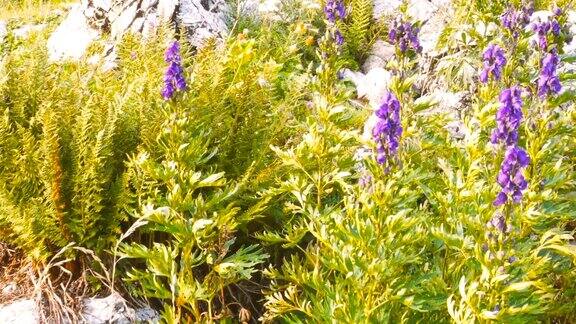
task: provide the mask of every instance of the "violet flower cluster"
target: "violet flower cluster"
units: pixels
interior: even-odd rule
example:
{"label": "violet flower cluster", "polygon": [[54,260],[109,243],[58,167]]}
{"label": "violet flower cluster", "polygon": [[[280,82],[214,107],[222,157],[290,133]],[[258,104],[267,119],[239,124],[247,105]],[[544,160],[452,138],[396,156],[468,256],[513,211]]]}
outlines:
{"label": "violet flower cluster", "polygon": [[508,146],[517,144],[518,140],[518,131],[522,118],[523,118],[522,107],[523,102],[521,96],[522,91],[519,87],[515,86],[508,89],[506,89],[501,93],[499,98],[501,105],[496,115],[496,127],[493,131],[491,137],[491,142],[494,144],[503,143]]}
{"label": "violet flower cluster", "polygon": [[559,63],[559,59],[557,54],[554,50],[553,52],[547,54],[542,60],[542,66],[538,80],[538,95],[541,97],[545,97],[552,94],[557,94],[561,91],[562,87],[558,76],[557,75],[556,70]]}
{"label": "violet flower cluster", "polygon": [[418,38],[419,29],[413,25],[407,22],[404,22],[401,18],[397,18],[393,24],[390,28],[389,35],[389,41],[393,44],[397,45],[402,53],[405,53],[410,48],[418,53],[422,51],[422,47]]}
{"label": "violet flower cluster", "polygon": [[560,35],[561,28],[560,25],[556,19],[550,19],[552,20],[534,22],[531,26],[533,32],[537,35],[538,39],[538,45],[541,50],[548,50],[548,35],[551,33],[556,36]]}
{"label": "violet flower cluster", "polygon": [[514,203],[519,203],[522,197],[522,191],[527,188],[527,183],[522,173],[522,169],[528,166],[530,160],[526,152],[517,145],[518,141],[518,130],[523,117],[522,108],[523,102],[521,96],[522,92],[521,88],[516,86],[503,90],[499,98],[501,106],[497,113],[496,118],[497,125],[491,136],[491,142],[494,144],[502,143],[506,145],[507,149],[504,160],[501,166],[497,180],[502,189],[493,202],[494,206],[499,206],[505,204],[510,198]]}
{"label": "violet flower cluster", "polygon": [[[328,0],[324,8],[324,12],[326,16],[326,18],[330,23],[335,24],[337,20],[344,20],[346,16],[346,9],[343,0]],[[344,43],[344,38],[341,32],[336,27],[333,32],[332,37],[337,45],[340,46]]]}
{"label": "violet flower cluster", "polygon": [[483,83],[487,83],[491,74],[495,80],[500,80],[502,75],[502,71],[507,62],[503,49],[499,46],[491,43],[485,51],[483,55],[483,69],[480,75],[480,81]]}
{"label": "violet flower cluster", "polygon": [[332,23],[335,23],[337,19],[343,20],[346,16],[346,11],[343,0],[328,0],[324,8],[324,12],[328,21]]}
{"label": "violet flower cluster", "polygon": [[522,173],[522,169],[526,168],[530,164],[530,159],[525,151],[517,146],[516,145],[508,147],[497,180],[502,189],[493,202],[494,206],[499,206],[505,204],[508,200],[512,200],[515,203],[519,203],[522,198],[522,191],[526,189],[528,184]]}
{"label": "violet flower cluster", "polygon": [[377,163],[381,165],[387,164],[397,153],[400,137],[403,130],[401,125],[400,112],[400,103],[394,94],[387,92],[384,97],[383,102],[379,108],[375,112],[375,114],[379,119],[372,131],[373,138],[376,142],[376,149],[377,153],[376,158]]}
{"label": "violet flower cluster", "polygon": [[533,8],[527,6],[521,9],[518,9],[511,7],[504,12],[501,16],[501,22],[504,27],[512,32],[514,38],[518,38],[519,32],[525,28],[530,22],[530,17],[534,11]]}
{"label": "violet flower cluster", "polygon": [[184,76],[184,72],[181,61],[180,48],[178,41],[174,41],[168,48],[165,53],[165,60],[169,65],[165,72],[164,81],[164,87],[162,91],[162,95],[166,101],[173,97],[176,90],[182,91],[186,89],[186,82]]}

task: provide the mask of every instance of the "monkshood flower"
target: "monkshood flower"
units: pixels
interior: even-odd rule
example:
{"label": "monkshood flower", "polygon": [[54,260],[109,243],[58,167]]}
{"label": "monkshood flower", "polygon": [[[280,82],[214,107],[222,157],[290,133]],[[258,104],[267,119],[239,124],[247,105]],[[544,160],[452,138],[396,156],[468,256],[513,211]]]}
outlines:
{"label": "monkshood flower", "polygon": [[379,119],[374,127],[372,131],[373,138],[376,142],[376,162],[382,165],[387,163],[397,152],[399,145],[399,140],[402,133],[402,129],[400,117],[400,103],[393,93],[387,92],[384,97],[381,105],[375,112],[375,114]]}
{"label": "monkshood flower", "polygon": [[328,0],[324,8],[324,12],[326,16],[327,20],[333,23],[338,19],[343,20],[346,16],[346,11],[343,0]]}
{"label": "monkshood flower", "polygon": [[344,41],[344,40],[343,36],[339,30],[336,30],[334,33],[334,39],[335,43],[339,46],[343,45]]}
{"label": "monkshood flower", "polygon": [[[493,216],[486,225],[488,229],[492,229],[493,228],[502,233],[507,233],[508,231],[508,227],[504,214],[498,211]],[[492,237],[491,234],[490,237]]]}
{"label": "monkshood flower", "polygon": [[522,191],[526,189],[528,184],[521,171],[530,164],[530,159],[525,151],[517,146],[515,145],[508,147],[497,180],[502,189],[493,202],[494,206],[499,206],[505,204],[509,199],[515,203],[519,203],[522,198]]}
{"label": "monkshood flower", "polygon": [[518,138],[518,129],[523,117],[522,108],[523,102],[521,96],[522,91],[521,88],[515,86],[505,90],[501,93],[499,98],[501,105],[496,115],[496,127],[493,131],[491,137],[491,141],[494,145],[502,142],[508,146],[517,144]]}
{"label": "monkshood flower", "polygon": [[504,51],[497,45],[491,43],[485,51],[483,55],[483,69],[480,75],[480,81],[486,84],[491,74],[496,80],[501,80],[502,71],[507,62]]}
{"label": "monkshood flower", "polygon": [[182,91],[186,89],[186,82],[184,78],[184,72],[181,64],[180,47],[178,42],[174,41],[168,48],[165,53],[165,61],[169,64],[166,70],[164,77],[164,87],[162,91],[162,95],[166,101],[173,97],[176,90]]}
{"label": "monkshood flower", "polygon": [[533,31],[536,35],[538,39],[537,43],[541,50],[547,50],[548,46],[548,35],[551,33],[556,36],[560,35],[561,28],[559,23],[554,19],[550,20],[544,21],[539,20],[535,22],[531,25]]}
{"label": "monkshood flower", "polygon": [[561,8],[557,7],[556,7],[553,12],[556,17],[561,16],[563,14],[563,10]]}
{"label": "monkshood flower", "polygon": [[389,41],[393,44],[397,45],[402,53],[405,53],[410,47],[416,52],[421,52],[422,48],[418,38],[419,28],[418,28],[407,22],[404,22],[401,18],[397,18],[393,24],[390,28],[389,35]]}
{"label": "monkshood flower", "polygon": [[556,70],[559,60],[558,55],[554,52],[547,54],[542,61],[542,66],[539,77],[538,82],[538,95],[541,97],[545,97],[551,94],[557,94],[561,91],[562,87],[559,79],[557,75]]}
{"label": "monkshood flower", "polygon": [[529,7],[525,7],[520,10],[513,8],[508,9],[502,14],[501,19],[502,25],[513,33],[514,38],[518,38],[519,31],[524,29],[525,26],[529,24],[530,20],[530,16],[533,11]]}

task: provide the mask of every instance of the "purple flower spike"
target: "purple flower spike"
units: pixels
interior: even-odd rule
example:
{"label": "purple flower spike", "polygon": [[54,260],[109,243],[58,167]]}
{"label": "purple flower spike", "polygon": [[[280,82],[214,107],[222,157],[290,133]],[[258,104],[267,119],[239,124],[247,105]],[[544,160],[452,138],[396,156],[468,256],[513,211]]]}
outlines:
{"label": "purple flower spike", "polygon": [[164,87],[162,91],[162,95],[165,100],[169,100],[173,97],[176,90],[182,91],[186,89],[186,82],[184,76],[184,72],[181,64],[181,60],[179,43],[175,40],[168,48],[165,53],[165,60],[169,65],[165,72],[164,79]]}
{"label": "purple flower spike", "polygon": [[403,130],[401,125],[400,112],[400,104],[397,98],[391,93],[389,92],[385,94],[382,105],[375,111],[375,115],[380,118],[373,129],[373,138],[376,142],[376,149],[377,153],[376,158],[377,162],[382,165],[387,164],[387,168],[389,168],[389,161],[397,152],[399,145],[399,140]]}
{"label": "purple flower spike", "polygon": [[511,31],[514,38],[517,38],[519,34],[525,27],[530,21],[530,15],[532,14],[533,10],[527,7],[525,7],[520,10],[510,7],[501,15],[501,21],[503,26],[507,29]]}
{"label": "purple flower spike", "polygon": [[554,52],[547,54],[542,61],[542,66],[538,80],[538,95],[541,97],[545,97],[552,94],[557,94],[561,91],[562,87],[559,79],[556,72],[557,67],[559,63],[558,55]]}
{"label": "purple flower spike", "polygon": [[343,45],[344,41],[344,37],[343,36],[339,30],[336,30],[334,34],[334,39],[335,43],[339,46]]}
{"label": "purple flower spike", "polygon": [[418,37],[419,29],[407,22],[405,22],[399,17],[390,28],[388,36],[391,43],[397,45],[401,52],[404,53],[411,48],[413,50],[418,53],[422,51],[422,47],[420,44]]}
{"label": "purple flower spike", "polygon": [[548,46],[548,42],[547,37],[548,33],[551,29],[551,23],[547,21],[545,22],[537,22],[532,25],[532,29],[535,34],[537,35],[538,39],[538,44],[541,50],[546,50]]}
{"label": "purple flower spike", "polygon": [[555,36],[559,36],[560,35],[561,27],[559,23],[555,20],[551,22],[551,28],[552,32]]}
{"label": "purple flower spike", "polygon": [[561,16],[563,12],[563,10],[561,8],[557,7],[554,10],[554,15],[557,16]]}
{"label": "purple flower spike", "polygon": [[519,203],[522,198],[522,191],[527,188],[528,184],[522,173],[522,169],[526,168],[530,164],[530,159],[525,151],[517,146],[510,146],[507,150],[497,180],[502,189],[492,204],[495,206],[499,206],[505,204],[510,200],[515,203]]}
{"label": "purple flower spike", "polygon": [[531,25],[533,31],[536,35],[538,39],[538,44],[541,50],[547,51],[548,47],[548,36],[551,34],[559,37],[561,30],[561,26],[557,20],[553,17],[545,21],[541,21],[539,20]]}
{"label": "purple flower spike", "polygon": [[491,75],[497,80],[501,80],[502,71],[507,62],[504,52],[498,45],[490,44],[483,54],[484,63],[483,61],[483,69],[480,75],[480,81],[483,83],[487,83],[490,75]]}
{"label": "purple flower spike", "polygon": [[328,21],[332,23],[336,22],[337,19],[343,20],[346,16],[346,10],[344,4],[342,0],[328,0],[324,8],[324,12]]}
{"label": "purple flower spike", "polygon": [[517,144],[518,138],[518,129],[523,117],[522,108],[523,102],[521,96],[522,91],[521,88],[515,86],[505,90],[501,93],[499,98],[501,105],[496,115],[496,120],[497,124],[491,135],[491,143],[496,144],[502,142],[508,146]]}

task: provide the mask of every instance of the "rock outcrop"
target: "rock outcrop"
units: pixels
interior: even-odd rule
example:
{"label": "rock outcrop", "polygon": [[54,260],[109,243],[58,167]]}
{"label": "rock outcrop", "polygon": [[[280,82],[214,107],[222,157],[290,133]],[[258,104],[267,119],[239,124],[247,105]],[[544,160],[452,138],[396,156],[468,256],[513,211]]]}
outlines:
{"label": "rock outcrop", "polygon": [[221,38],[227,34],[227,16],[230,9],[224,0],[82,0],[80,4],[73,5],[67,16],[50,37],[48,43],[49,56],[52,61],[73,60],[78,60],[85,55],[87,49],[92,42],[98,39],[109,42],[109,44],[102,56],[108,63],[112,63],[115,58],[114,45],[128,32],[142,34],[145,38],[153,33],[163,24],[172,24],[178,29],[184,31],[192,45],[198,47],[208,38],[214,37]]}

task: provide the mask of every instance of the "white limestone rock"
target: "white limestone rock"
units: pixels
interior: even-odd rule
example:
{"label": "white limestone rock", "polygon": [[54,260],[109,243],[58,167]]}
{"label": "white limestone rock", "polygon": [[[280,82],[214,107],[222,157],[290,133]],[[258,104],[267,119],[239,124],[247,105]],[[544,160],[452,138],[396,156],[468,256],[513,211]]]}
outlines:
{"label": "white limestone rock", "polygon": [[398,13],[398,9],[403,1],[401,0],[374,0],[373,9],[373,17],[377,20],[379,20],[389,16],[394,15]]}
{"label": "white limestone rock", "polygon": [[[177,6],[179,2],[178,0],[159,0],[157,7],[157,10],[158,16],[162,22],[169,22],[173,16],[175,12]],[[185,6],[192,1],[188,1],[184,0],[185,1],[181,1],[181,5]],[[200,1],[197,2],[200,3]]]}
{"label": "white limestone rock", "polygon": [[5,21],[0,20],[0,43],[4,41],[4,39],[7,35],[8,34],[7,25]]}
{"label": "white limestone rock", "polygon": [[134,21],[136,17],[137,12],[139,3],[137,1],[133,1],[133,2],[123,9],[119,16],[112,22],[110,30],[112,39],[119,39],[130,27]]}
{"label": "white limestone rock", "polygon": [[388,71],[382,68],[376,68],[372,69],[365,74],[361,72],[356,72],[346,69],[342,71],[342,77],[353,82],[355,84],[357,91],[357,97],[361,99],[367,99],[372,110],[377,110],[390,84],[393,75]]}
{"label": "white limestone rock", "polygon": [[366,73],[375,68],[384,68],[389,60],[393,57],[395,53],[395,49],[394,45],[382,40],[376,40],[371,49],[370,54],[364,63],[362,69]]}
{"label": "white limestone rock", "polygon": [[72,60],[79,60],[84,54],[91,43],[99,37],[99,32],[88,24],[80,5],[74,5],[66,18],[49,37],[47,44],[49,58],[51,61]]}
{"label": "white limestone rock", "polygon": [[438,7],[434,5],[428,0],[411,0],[408,7],[407,13],[412,19],[416,21],[425,22],[429,20],[435,14],[438,9]]}
{"label": "white limestone rock", "polygon": [[35,301],[31,299],[24,299],[11,303],[7,305],[0,305],[0,323],[7,324],[35,324],[39,323],[38,309],[37,305]]}
{"label": "white limestone rock", "polygon": [[229,10],[228,5],[222,0],[210,1],[190,0],[180,2],[179,12],[177,20],[187,29],[189,37],[188,40],[193,46],[200,47],[204,44],[205,40],[212,37],[223,38],[227,35],[228,31],[226,23],[226,14]]}
{"label": "white limestone rock", "polygon": [[82,315],[86,324],[104,324],[108,323],[127,324],[132,323],[136,321],[136,314],[133,308],[128,307],[125,300],[117,293],[114,293],[109,296],[104,298],[88,298],[83,302],[84,307]]}

